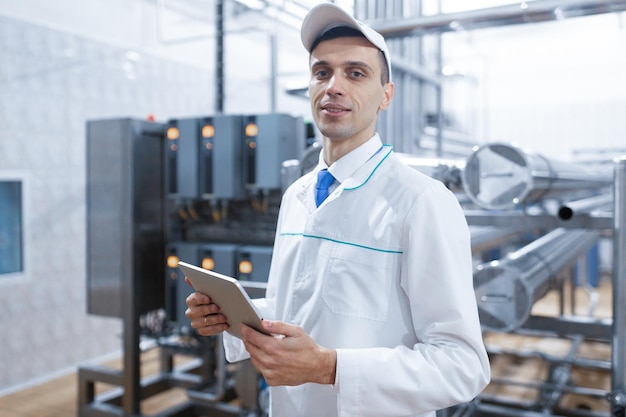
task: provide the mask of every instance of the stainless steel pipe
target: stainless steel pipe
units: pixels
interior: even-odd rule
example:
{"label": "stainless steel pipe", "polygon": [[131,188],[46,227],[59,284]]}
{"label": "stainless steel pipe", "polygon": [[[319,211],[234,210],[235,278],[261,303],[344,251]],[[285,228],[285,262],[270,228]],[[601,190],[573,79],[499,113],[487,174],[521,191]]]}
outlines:
{"label": "stainless steel pipe", "polygon": [[520,24],[536,23],[556,20],[561,17],[565,18],[617,12],[626,10],[626,1],[622,0],[601,1],[597,0],[536,0],[527,2],[523,1],[512,4],[459,12],[405,18],[401,19],[389,19],[378,21],[370,21],[371,26],[387,38],[412,36],[427,33],[440,33],[459,30],[472,30]]}
{"label": "stainless steel pipe", "polygon": [[596,210],[601,210],[609,207],[613,202],[613,196],[610,194],[603,194],[583,199],[572,201],[562,203],[557,212],[557,216],[562,220],[569,220],[577,214],[584,213],[589,213]]}
{"label": "stainless steel pipe", "polygon": [[611,186],[613,179],[612,167],[600,166],[592,168],[581,164],[553,161],[541,155],[524,150],[512,144],[498,143],[490,143],[476,148],[467,160],[462,175],[462,185],[469,197],[479,206],[486,209],[514,209],[517,205],[540,201],[544,198],[585,190]]}
{"label": "stainless steel pipe", "polygon": [[500,246],[520,234],[527,231],[527,228],[523,226],[507,228],[488,227],[478,226],[470,226],[471,244],[472,253],[475,254]]}
{"label": "stainless steel pipe", "polygon": [[474,285],[481,323],[485,328],[500,331],[511,331],[520,327],[529,317],[534,303],[544,296],[549,290],[553,281],[563,269],[574,264],[577,258],[592,246],[599,236],[599,231],[573,230],[558,228],[520,249],[507,255],[505,258],[478,266],[474,273]]}

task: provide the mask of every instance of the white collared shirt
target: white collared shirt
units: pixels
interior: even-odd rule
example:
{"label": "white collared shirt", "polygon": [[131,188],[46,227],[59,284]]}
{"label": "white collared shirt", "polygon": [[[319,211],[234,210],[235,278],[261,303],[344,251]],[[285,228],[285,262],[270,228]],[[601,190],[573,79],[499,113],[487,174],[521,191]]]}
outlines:
{"label": "white collared shirt", "polygon": [[329,187],[329,195],[337,188],[339,184],[343,182],[348,178],[369,159],[382,149],[382,143],[378,134],[376,134],[366,142],[336,161],[329,168],[323,158],[323,152],[320,151],[318,165],[314,171],[316,175],[321,169],[327,169],[332,174],[336,181]]}

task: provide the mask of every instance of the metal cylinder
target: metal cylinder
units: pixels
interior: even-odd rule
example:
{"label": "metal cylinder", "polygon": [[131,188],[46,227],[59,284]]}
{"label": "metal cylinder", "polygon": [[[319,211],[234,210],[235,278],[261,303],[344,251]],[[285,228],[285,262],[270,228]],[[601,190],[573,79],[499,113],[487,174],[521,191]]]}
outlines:
{"label": "metal cylinder", "polygon": [[501,331],[511,331],[521,326],[529,318],[533,304],[548,292],[553,281],[563,269],[573,264],[577,258],[592,246],[599,236],[599,231],[571,230],[558,228],[500,260],[478,266],[474,273],[474,285],[481,323],[485,328]]}
{"label": "metal cylinder", "polygon": [[579,164],[553,161],[542,156],[522,149],[512,144],[491,143],[476,148],[467,160],[462,176],[462,185],[469,197],[479,206],[486,209],[514,209],[517,205],[540,201],[541,199],[583,190],[607,187],[613,182],[613,171],[605,166],[591,167]]}
{"label": "metal cylinder", "polygon": [[609,207],[613,201],[613,196],[610,194],[603,194],[579,200],[571,201],[562,203],[557,212],[557,216],[562,220],[569,220],[577,214],[584,213],[589,213],[596,210],[601,210]]}
{"label": "metal cylinder", "polygon": [[486,251],[493,248],[500,246],[522,233],[527,231],[527,227],[523,226],[508,228],[490,227],[474,226],[470,226],[471,244],[472,253],[474,254]]}

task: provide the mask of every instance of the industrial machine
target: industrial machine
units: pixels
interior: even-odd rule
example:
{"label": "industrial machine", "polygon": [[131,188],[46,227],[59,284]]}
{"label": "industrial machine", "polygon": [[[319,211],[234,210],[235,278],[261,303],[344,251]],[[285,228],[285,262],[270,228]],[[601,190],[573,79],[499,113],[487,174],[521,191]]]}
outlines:
{"label": "industrial machine", "polygon": [[[240,415],[243,409],[251,415],[264,415],[259,400],[263,396],[260,377],[248,363],[227,367],[220,337],[201,338],[191,329],[185,316],[186,298],[192,291],[177,268],[178,259],[240,279],[252,298],[263,296],[269,271],[275,226],[283,184],[282,161],[299,161],[307,143],[306,125],[301,118],[285,114],[229,115],[221,114],[171,120],[161,123],[130,119],[95,120],[87,122],[87,147],[88,313],[119,318],[123,321],[123,370],[92,366],[79,369],[79,412],[81,416],[140,415],[142,399],[176,387],[186,388],[188,401],[165,413],[169,415]],[[141,378],[140,345],[160,348],[161,370],[151,378]],[[95,387],[100,382],[118,387],[105,395],[95,396]],[[186,358],[183,366],[174,366],[175,359]],[[238,406],[228,404],[236,397]]]}
{"label": "industrial machine", "polygon": [[[284,114],[240,115],[222,114],[170,120],[162,124],[131,119],[94,120],[87,123],[87,153],[88,313],[119,318],[123,321],[123,370],[92,366],[79,368],[79,416],[141,415],[141,401],[175,387],[185,389],[187,401],[163,412],[161,416],[266,416],[267,389],[262,378],[248,362],[227,365],[220,337],[198,337],[185,316],[185,300],[191,291],[177,267],[179,259],[238,278],[252,298],[263,297],[270,266],[275,228],[281,196],[286,186],[315,165],[321,148],[310,142],[303,119]],[[550,370],[543,381],[524,384],[537,390],[536,400],[514,401],[489,392],[466,404],[439,412],[439,416],[623,416],[625,404],[626,322],[624,302],[626,298],[626,231],[621,223],[626,216],[626,159],[619,159],[609,166],[591,168],[574,164],[561,164],[511,145],[498,143],[478,147],[467,159],[421,158],[408,154],[398,155],[408,165],[445,183],[461,200],[470,226],[472,249],[475,258],[474,287],[484,334],[530,334],[571,343],[563,357],[534,353],[549,362]],[[613,319],[571,315],[545,316],[534,314],[532,306],[555,289],[563,300],[564,282],[576,282],[576,268],[601,236],[613,238]],[[572,371],[578,366],[610,373],[611,389],[588,388],[572,382]],[[609,413],[562,406],[562,396],[573,393],[604,400]],[[156,376],[141,377],[140,353],[147,346],[160,349],[160,369]],[[578,353],[589,340],[612,347],[611,361],[582,359]],[[524,357],[527,353],[487,346],[493,361],[503,356]],[[95,386],[101,382],[118,388],[97,397]],[[493,384],[516,386],[520,382],[496,377]]]}
{"label": "industrial machine", "polygon": [[524,150],[515,145],[502,143],[489,143],[475,149],[468,159],[463,172],[462,184],[468,195],[479,206],[488,209],[511,209],[519,205],[537,202],[546,198],[588,190],[594,190],[608,187],[612,184],[613,172],[610,166],[587,167],[582,165],[555,161],[547,158],[540,154]]}
{"label": "industrial machine", "polygon": [[[449,411],[449,416],[625,416],[625,398],[624,295],[625,254],[623,221],[625,217],[626,161],[622,156],[593,166],[573,163],[561,163],[510,144],[494,143],[478,147],[468,159],[462,176],[463,187],[472,202],[464,209],[470,227],[493,228],[503,231],[512,227],[525,229],[529,242],[519,241],[497,258],[478,264],[474,273],[474,284],[479,312],[492,364],[510,363],[504,373],[494,374],[490,386],[474,401]],[[612,243],[611,293],[613,317],[596,316],[597,292],[587,281],[590,310],[581,314],[576,308],[575,288],[586,279],[581,278],[600,237]],[[489,344],[499,334],[505,334],[515,341],[517,336],[535,339],[537,345],[518,349]],[[536,369],[545,369],[530,382],[512,374],[512,368],[533,358]],[[557,295],[557,311],[553,314],[536,312],[535,305],[550,293]],[[589,346],[598,343],[610,348],[611,354],[600,358],[589,356]],[[551,353],[539,346],[544,341],[562,345],[560,354]],[[596,381],[603,378],[607,382],[600,384]],[[509,395],[516,390],[517,396]]]}

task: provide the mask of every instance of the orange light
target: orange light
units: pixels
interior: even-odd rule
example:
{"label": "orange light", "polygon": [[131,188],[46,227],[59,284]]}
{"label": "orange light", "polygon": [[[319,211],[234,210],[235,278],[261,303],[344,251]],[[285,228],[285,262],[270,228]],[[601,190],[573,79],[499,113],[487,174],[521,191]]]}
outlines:
{"label": "orange light", "polygon": [[167,266],[170,268],[177,268],[179,259],[176,255],[169,255],[167,258]]}
{"label": "orange light", "polygon": [[253,141],[249,143],[249,147],[252,149],[255,149],[256,147],[256,142]]}
{"label": "orange light", "polygon": [[171,151],[175,151],[173,152],[177,151],[177,147],[178,148],[176,144],[172,143],[170,147]]}
{"label": "orange light", "polygon": [[205,147],[207,150],[211,150],[213,148],[213,144],[209,142],[208,141],[205,145]]}
{"label": "orange light", "polygon": [[255,136],[258,134],[258,126],[252,122],[245,127],[245,132],[246,136],[250,137]]}
{"label": "orange light", "polygon": [[252,263],[248,260],[241,260],[239,264],[239,272],[243,274],[250,274],[252,271]]}
{"label": "orange light", "polygon": [[210,138],[214,136],[215,134],[215,130],[213,126],[211,125],[205,125],[202,129],[202,137],[206,138]]}
{"label": "orange light", "polygon": [[174,127],[170,127],[167,131],[167,138],[170,140],[174,140],[179,138],[180,133],[178,128]]}
{"label": "orange light", "polygon": [[207,270],[214,270],[215,266],[215,262],[213,258],[208,257],[204,257],[201,264],[202,268],[203,268]]}

